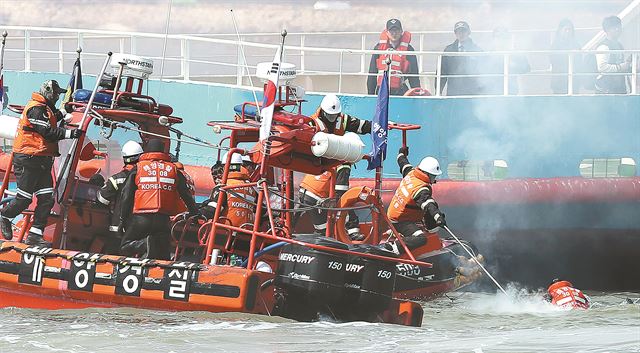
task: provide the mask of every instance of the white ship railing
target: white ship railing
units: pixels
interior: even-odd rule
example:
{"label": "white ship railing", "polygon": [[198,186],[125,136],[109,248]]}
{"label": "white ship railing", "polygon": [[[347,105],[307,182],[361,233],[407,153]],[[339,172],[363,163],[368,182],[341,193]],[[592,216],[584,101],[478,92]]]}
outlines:
{"label": "white ship railing", "polygon": [[[101,58],[107,51],[129,53],[149,57],[157,61],[161,60],[162,44],[166,37],[162,34],[79,29],[9,26],[1,29],[9,32],[6,49],[5,68],[10,70],[70,72],[76,56],[76,47],[82,47],[83,73],[95,73],[98,69]],[[271,60],[277,46],[277,33],[251,33],[243,34],[241,43],[229,36],[220,34],[210,35],[173,34],[167,36],[167,54],[165,58],[164,78],[185,81],[201,81],[226,83],[244,87],[248,85],[247,67],[253,75],[256,63]],[[286,45],[286,60],[297,65],[299,76],[310,78],[314,86],[311,91],[366,94],[365,78],[373,74],[368,73],[371,54],[388,53],[366,49],[377,42],[377,32],[320,32],[316,33],[289,33],[290,42],[297,45]],[[462,53],[446,53],[447,56],[471,56],[481,58],[502,56],[503,72],[498,74],[478,74],[469,76],[490,78],[503,77],[503,95],[509,95],[511,77],[519,77],[522,95],[550,94],[549,79],[554,76],[561,76],[567,79],[567,94],[572,95],[578,92],[576,78],[590,73],[580,72],[573,61],[575,55],[595,54],[597,51],[570,51],[529,50]],[[422,86],[432,91],[435,96],[440,96],[443,76],[440,69],[444,53],[438,50],[424,50],[426,42],[440,35],[452,36],[449,31],[431,31],[427,32],[414,32],[417,59]],[[620,51],[632,59],[632,72],[621,74],[629,78],[632,94],[638,94],[638,62],[640,49]],[[567,73],[551,73],[547,57],[559,54],[568,55],[569,69]],[[526,56],[531,64],[531,71],[523,74],[509,73],[510,56]],[[334,41],[336,46],[344,42],[345,36],[360,37],[358,48],[308,46],[309,41]],[[243,62],[239,43],[245,48],[248,65]],[[536,33],[532,31],[511,31],[513,36]],[[474,35],[488,31],[475,31]],[[553,31],[540,29],[541,33]],[[159,76],[159,69],[154,76]]]}

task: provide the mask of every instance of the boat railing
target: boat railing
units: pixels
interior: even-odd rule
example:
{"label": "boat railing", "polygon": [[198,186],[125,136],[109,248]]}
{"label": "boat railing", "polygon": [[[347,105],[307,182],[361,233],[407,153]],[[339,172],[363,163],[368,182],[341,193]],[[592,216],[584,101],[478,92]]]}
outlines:
{"label": "boat railing", "polygon": [[[209,35],[171,34],[167,36],[163,34],[80,29],[15,26],[7,26],[8,36],[4,68],[19,71],[70,72],[79,47],[83,48],[82,57],[85,72],[97,72],[105,50],[118,51],[152,58],[162,70],[156,70],[153,77],[188,82],[197,81],[221,83],[241,87],[249,87],[250,76],[257,85],[254,75],[257,63],[271,60],[273,51],[277,46],[275,33],[244,33],[240,42],[230,35],[216,34]],[[426,31],[414,33],[418,71],[416,75],[421,81],[421,86],[437,97],[442,95],[443,79],[448,78],[441,69],[444,56],[463,56],[482,61],[493,60],[498,63],[498,69],[480,70],[469,75],[484,80],[492,80],[494,85],[502,78],[502,90],[478,93],[493,95],[542,95],[551,93],[550,81],[564,81],[566,95],[591,94],[592,90],[581,88],[580,78],[597,74],[586,69],[575,58],[601,53],[595,50],[520,50],[454,53],[444,53],[439,50],[428,50],[435,45],[426,45],[439,35],[452,36],[448,31]],[[350,94],[367,94],[366,79],[378,73],[369,73],[370,55],[390,52],[369,50],[377,41],[376,32],[319,32],[315,33],[291,33],[286,47],[286,61],[294,63],[298,71],[298,82],[304,85],[308,91]],[[638,94],[638,70],[640,49],[618,51],[632,60],[631,72],[614,74],[627,76],[631,94]],[[525,72],[513,72],[509,64],[516,58],[526,58],[531,68]],[[567,70],[551,70],[550,59],[552,57],[566,56]],[[350,36],[361,39],[358,45],[336,39]],[[509,32],[514,36],[536,33],[536,30]],[[167,43],[166,56],[161,55],[165,39]],[[582,29],[597,33],[596,28]],[[518,84],[518,92],[514,91],[513,84]],[[483,33],[488,31],[474,31],[474,35]],[[158,64],[162,59],[166,65]],[[538,30],[542,33],[551,31]]]}

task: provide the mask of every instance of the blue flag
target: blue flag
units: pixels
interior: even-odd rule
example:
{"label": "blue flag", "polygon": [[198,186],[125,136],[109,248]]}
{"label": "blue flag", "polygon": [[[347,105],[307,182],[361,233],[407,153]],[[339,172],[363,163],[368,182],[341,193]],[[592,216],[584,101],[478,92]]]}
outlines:
{"label": "blue flag", "polygon": [[389,99],[388,76],[388,72],[385,71],[378,93],[375,116],[372,121],[371,135],[372,141],[372,151],[370,154],[371,158],[368,162],[368,171],[382,166],[382,163],[386,157],[388,126],[388,109]]}
{"label": "blue flag", "polygon": [[71,101],[72,96],[75,90],[83,88],[81,68],[80,58],[77,58],[74,64],[72,74],[69,83],[67,87],[67,91],[60,105],[61,110],[67,102]]}

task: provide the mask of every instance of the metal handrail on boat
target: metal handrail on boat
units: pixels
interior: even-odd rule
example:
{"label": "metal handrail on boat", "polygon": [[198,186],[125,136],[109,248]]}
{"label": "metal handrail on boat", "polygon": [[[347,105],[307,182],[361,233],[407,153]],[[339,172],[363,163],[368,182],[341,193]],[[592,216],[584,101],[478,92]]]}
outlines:
{"label": "metal handrail on boat", "polygon": [[[246,88],[247,68],[253,71],[259,61],[269,60],[270,53],[278,45],[246,40],[251,37],[261,41],[272,34],[267,33],[259,34],[254,33],[242,35],[243,41],[229,39],[224,35],[168,34],[169,48],[179,45],[180,53],[162,58],[153,42],[165,38],[164,34],[81,29],[16,26],[5,26],[9,33],[5,68],[11,70],[68,72],[64,67],[71,65],[77,56],[75,47],[85,47],[83,54],[85,65],[97,65],[97,58],[103,55],[105,41],[118,41],[110,49],[120,52],[146,56],[158,61],[164,59],[174,67],[167,67],[164,77],[185,82],[199,81],[224,83]],[[299,44],[285,46],[288,60],[297,65],[298,75],[320,80],[324,77],[333,77],[336,81],[314,91],[329,91],[341,93],[366,93],[366,85],[361,81],[365,77],[376,75],[368,72],[369,55],[389,52],[366,49],[376,44],[373,38],[366,38],[376,32],[320,32],[316,33],[297,33],[301,39]],[[530,80],[530,85],[520,84],[526,96],[550,93],[546,83],[543,90],[538,78],[566,77],[567,82],[567,95],[578,94],[576,78],[596,74],[580,70],[574,60],[575,55],[594,55],[599,52],[594,50],[512,50],[482,52],[446,53],[446,56],[467,56],[483,58],[502,59],[502,73],[478,73],[467,77],[503,79],[502,95],[509,95],[511,81],[517,78]],[[423,81],[422,86],[431,90],[436,97],[441,96],[442,80],[446,77],[440,70],[445,53],[438,50],[425,50],[424,37],[446,33],[443,31],[416,31],[418,49],[412,53],[418,60],[418,77]],[[358,48],[339,48],[317,47],[307,45],[306,38],[339,35],[361,36]],[[638,94],[638,70],[640,49],[618,51],[632,59],[632,72],[618,74],[630,77],[631,94]],[[527,73],[510,73],[509,62],[514,56],[525,57],[531,61],[532,70]],[[553,55],[567,55],[568,73],[553,73],[546,59]],[[98,40],[103,43],[98,52],[93,52],[84,46]],[[346,88],[348,79],[359,79],[357,88]],[[246,48],[249,63],[245,63],[239,50],[240,46]],[[531,32],[526,30],[512,31],[514,35]]]}

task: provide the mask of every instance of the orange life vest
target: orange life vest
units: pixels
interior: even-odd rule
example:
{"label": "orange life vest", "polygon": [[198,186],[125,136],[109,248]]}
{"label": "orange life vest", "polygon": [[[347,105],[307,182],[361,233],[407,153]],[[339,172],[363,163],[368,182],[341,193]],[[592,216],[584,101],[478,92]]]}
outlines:
{"label": "orange life vest", "polygon": [[571,283],[567,281],[561,281],[554,283],[548,288],[548,292],[551,297],[552,304],[562,307],[569,308],[573,308],[588,309],[590,305],[589,300],[580,290],[573,288]]}
{"label": "orange life vest", "polygon": [[331,180],[331,174],[328,170],[319,175],[306,174],[302,181],[300,187],[306,190],[308,195],[309,195],[313,198],[320,199],[325,199],[329,197],[330,186]]}
{"label": "orange life vest", "polygon": [[137,164],[137,172],[135,180],[137,187],[135,194],[133,210],[133,214],[146,213],[158,213],[170,215],[178,214],[178,202],[180,198],[178,191],[178,170],[175,164],[171,162],[168,154],[160,152],[143,153]]}
{"label": "orange life vest", "polygon": [[28,120],[27,113],[31,108],[38,106],[42,106],[46,107],[47,114],[50,126],[56,126],[57,122],[53,112],[47,105],[44,97],[38,93],[32,93],[32,98],[24,108],[18,124],[17,134],[14,140],[13,152],[39,156],[59,156],[58,143],[48,141],[41,135],[33,130],[33,124]]}
{"label": "orange life vest", "polygon": [[391,221],[398,222],[406,222],[404,221],[418,222],[422,220],[423,212],[419,206],[415,203],[414,198],[415,194],[420,190],[426,187],[431,183],[428,175],[417,168],[413,168],[401,181],[390,203],[387,213],[387,215]]}
{"label": "orange life vest", "polygon": [[[410,65],[406,55],[396,54],[391,55],[390,74],[390,79],[389,84],[391,89],[398,89],[402,84],[401,75],[409,72]],[[381,33],[378,46],[378,50],[389,50],[393,49],[397,51],[408,51],[411,38],[411,33],[407,31],[404,31],[397,48],[392,48],[389,36],[387,29]],[[379,55],[376,63],[378,68],[377,85],[379,87],[382,81],[384,71],[388,68],[386,62],[388,55],[382,54],[384,55]]]}
{"label": "orange life vest", "polygon": [[[185,178],[187,186],[191,194],[195,197],[195,183],[193,179],[184,169],[184,165],[180,162],[175,162],[175,165]],[[177,209],[177,213],[182,213],[188,211],[187,207],[183,200],[180,198],[178,201]]]}
{"label": "orange life vest", "polygon": [[[342,113],[340,113],[333,124],[335,124],[332,134],[342,136],[346,133],[347,117]],[[314,121],[317,132],[322,132],[329,133],[328,127],[324,121],[320,117],[321,108],[318,108],[315,113],[310,116]]]}
{"label": "orange life vest", "polygon": [[[231,193],[226,193],[226,206],[223,211],[222,215],[228,219],[233,226],[240,227],[245,223],[249,223],[253,224],[255,217],[255,206],[251,203],[255,203],[257,198],[257,192],[253,187],[247,186],[248,187],[236,188],[229,190],[238,195],[238,196]],[[227,181],[228,186],[243,184],[249,182],[249,176],[246,172],[230,172]]]}

